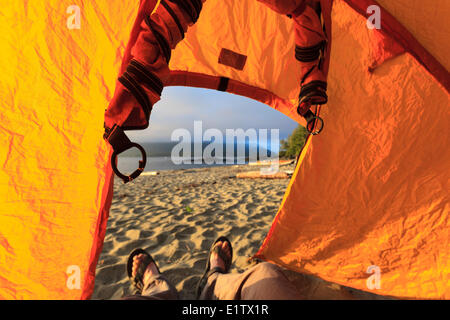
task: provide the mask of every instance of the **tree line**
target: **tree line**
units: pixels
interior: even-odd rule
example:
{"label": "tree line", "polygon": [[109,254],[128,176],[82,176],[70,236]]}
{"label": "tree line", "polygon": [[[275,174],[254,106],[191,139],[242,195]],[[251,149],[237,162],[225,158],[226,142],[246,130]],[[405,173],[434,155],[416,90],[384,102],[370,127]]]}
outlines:
{"label": "tree line", "polygon": [[281,140],[279,157],[282,158],[293,159],[297,157],[304,145],[308,134],[307,130],[303,126],[299,125],[291,134],[287,139]]}

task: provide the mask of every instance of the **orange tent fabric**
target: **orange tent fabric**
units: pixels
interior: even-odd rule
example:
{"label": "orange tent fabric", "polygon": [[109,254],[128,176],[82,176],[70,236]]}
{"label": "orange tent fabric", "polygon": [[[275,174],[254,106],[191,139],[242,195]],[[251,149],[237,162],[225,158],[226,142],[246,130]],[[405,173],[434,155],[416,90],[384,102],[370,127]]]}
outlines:
{"label": "orange tent fabric", "polygon": [[[450,152],[448,148],[449,98],[449,74],[417,41],[407,41],[413,37],[385,12],[382,13],[382,29],[391,31],[383,35],[367,29],[365,18],[350,8],[366,8],[374,1],[335,1],[333,8],[333,43],[330,76],[330,102],[322,113],[327,127],[318,137],[313,137],[302,153],[302,163],[297,168],[268,236],[257,256],[298,271],[317,275],[324,279],[368,291],[367,280],[373,274],[367,271],[370,266],[378,266],[380,271],[380,289],[369,290],[374,293],[404,298],[450,298],[449,270],[450,266],[449,241],[450,237],[449,204]],[[396,56],[385,52],[385,57],[393,56],[369,73],[368,68],[373,65],[373,45],[376,39],[384,41],[376,47],[377,52],[393,48],[393,40],[409,53]],[[426,19],[429,29],[415,29],[422,19],[405,18],[406,24],[423,35],[428,32],[444,35],[437,15]],[[438,47],[437,43],[445,42],[444,37],[426,41],[429,47],[441,52],[448,44]],[[409,3],[408,7],[414,6],[414,17],[427,13],[422,2]],[[449,12],[449,3],[438,2],[433,12]],[[402,1],[398,1],[392,12],[401,11]],[[443,65],[448,66],[449,58],[439,55]]]}
{"label": "orange tent fabric", "polygon": [[[332,9],[332,54],[329,79],[329,104],[321,111],[326,123],[323,133],[309,140],[273,225],[257,256],[295,270],[315,274],[325,279],[366,290],[367,266],[376,265],[381,268],[381,288],[374,293],[411,298],[449,298],[449,231],[448,210],[449,154],[448,147],[449,65],[446,18],[450,12],[450,4],[444,0],[435,1],[434,7],[417,0],[379,1],[383,7],[381,31],[366,29],[365,9],[375,1],[323,1],[324,8]],[[96,263],[101,250],[112,196],[113,175],[109,162],[110,148],[102,138],[105,106],[111,100],[118,71],[129,57],[130,35],[139,5],[137,1],[94,1],[81,3],[81,30],[68,30],[66,9],[75,1],[46,0],[45,4],[10,2],[3,6],[0,22],[6,28],[1,34],[0,66],[3,72],[0,80],[1,112],[0,138],[2,143],[0,178],[0,299],[88,299],[93,292]],[[274,13],[255,0],[210,1],[206,1],[200,19],[172,54],[170,85],[211,86],[222,76],[230,77],[228,92],[244,95],[261,101],[302,123],[295,111],[299,83],[290,18]],[[248,57],[245,69],[241,73],[216,63],[221,47],[245,53]],[[74,265],[80,272],[80,285],[67,285]],[[153,7],[158,1],[150,0],[140,3]]]}

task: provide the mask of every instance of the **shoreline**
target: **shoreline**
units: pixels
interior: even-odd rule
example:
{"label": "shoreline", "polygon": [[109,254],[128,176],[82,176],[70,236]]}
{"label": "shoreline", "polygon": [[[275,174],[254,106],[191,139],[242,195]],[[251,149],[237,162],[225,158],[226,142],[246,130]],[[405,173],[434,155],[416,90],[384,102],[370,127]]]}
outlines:
{"label": "shoreline", "polygon": [[[166,171],[172,171],[196,169],[220,167],[241,166],[254,166],[267,165],[267,161],[271,159],[254,162],[243,161],[243,163],[235,163],[239,160],[234,158],[233,163],[227,164],[225,158],[222,163],[216,163],[208,164],[203,161],[200,163],[194,163],[195,159],[191,159],[191,163],[184,163],[176,165],[172,161],[170,156],[155,156],[153,157],[147,156],[147,165],[143,172]],[[123,172],[134,171],[138,164],[138,162],[142,158],[133,156],[121,156],[117,159],[119,160],[118,168]],[[280,165],[287,165],[295,162],[295,159],[287,159],[279,158]]]}

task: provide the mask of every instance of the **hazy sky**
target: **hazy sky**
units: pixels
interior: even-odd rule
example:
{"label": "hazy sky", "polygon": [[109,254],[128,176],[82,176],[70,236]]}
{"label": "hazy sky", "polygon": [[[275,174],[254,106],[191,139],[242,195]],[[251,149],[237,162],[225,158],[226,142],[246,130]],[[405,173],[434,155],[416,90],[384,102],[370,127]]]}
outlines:
{"label": "hazy sky", "polygon": [[127,131],[127,135],[134,141],[142,142],[147,141],[170,141],[172,132],[176,129],[183,128],[193,132],[194,121],[202,120],[203,131],[209,128],[219,129],[225,137],[225,129],[236,129],[241,128],[245,130],[250,128],[259,129],[279,129],[280,140],[286,138],[297,126],[296,122],[279,112],[263,104],[251,99],[236,95],[213,90],[183,87],[165,87],[163,93],[162,98],[154,107],[151,115],[149,129],[137,131]]}

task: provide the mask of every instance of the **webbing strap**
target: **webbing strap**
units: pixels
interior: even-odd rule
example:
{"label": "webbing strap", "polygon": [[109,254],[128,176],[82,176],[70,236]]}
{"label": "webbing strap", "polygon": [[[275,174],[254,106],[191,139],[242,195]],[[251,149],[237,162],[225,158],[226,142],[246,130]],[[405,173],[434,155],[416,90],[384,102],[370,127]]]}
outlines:
{"label": "webbing strap", "polygon": [[116,153],[121,153],[130,148],[130,146],[132,143],[129,138],[128,138],[120,126],[114,125],[113,128],[109,128],[105,127],[105,132],[103,138],[109,142],[113,148]]}
{"label": "webbing strap", "polygon": [[219,85],[217,89],[218,91],[222,91],[225,92],[227,90],[229,82],[230,79],[226,77],[221,77],[220,80]]}
{"label": "webbing strap", "polygon": [[320,105],[328,103],[328,97],[326,92],[327,88],[327,83],[322,81],[312,81],[307,84],[302,86],[299,96],[300,106],[303,102],[307,102],[313,100],[313,104]]}
{"label": "webbing strap", "polygon": [[141,106],[146,116],[146,119],[149,119],[152,106],[148,97],[144,90],[142,88],[131,75],[126,72],[118,79],[123,86],[129,90],[129,92],[133,94],[133,95]]}
{"label": "webbing strap", "polygon": [[194,14],[192,11],[192,8],[183,0],[180,1],[176,0],[169,0],[169,1],[174,3],[178,5],[184,12],[190,16],[194,23],[196,22]]}
{"label": "webbing strap", "polygon": [[161,96],[163,88],[163,84],[159,78],[154,74],[145,68],[141,63],[134,59],[133,58],[127,68],[127,72],[132,75],[139,82],[144,84],[151,89],[160,96]]}
{"label": "webbing strap", "polygon": [[153,27],[152,25],[150,16],[146,16],[145,21],[148,26],[153,33],[160,47],[165,58],[167,63],[169,63],[171,56],[171,49],[169,44],[166,38]]}
{"label": "webbing strap", "polygon": [[302,97],[307,95],[311,93],[312,92],[321,91],[322,93],[322,90],[325,91],[327,90],[327,83],[323,81],[315,80],[317,81],[311,81],[311,82],[307,84],[302,86],[301,89],[299,96]]}
{"label": "webbing strap", "polygon": [[190,0],[191,6],[192,4],[195,9],[196,13],[196,20],[197,20],[199,16],[202,9],[203,4],[201,0]]}
{"label": "webbing strap", "polygon": [[183,40],[185,35],[184,30],[177,16],[170,6],[167,4],[165,0],[161,0],[161,3],[162,5],[171,16],[178,28],[182,38]]}
{"label": "webbing strap", "polygon": [[189,15],[193,23],[196,23],[199,17],[203,4],[201,0],[168,0],[178,5],[185,13]]}
{"label": "webbing strap", "polygon": [[313,46],[307,47],[303,47],[296,45],[295,50],[295,57],[298,61],[303,62],[312,62],[317,60],[320,56],[321,51],[323,50],[325,45],[325,41],[322,41],[317,44]]}

